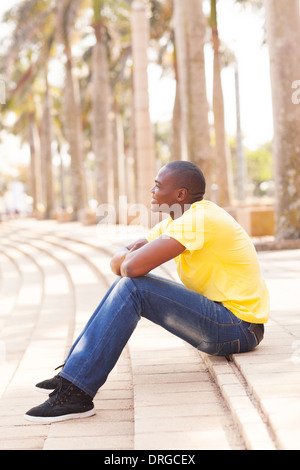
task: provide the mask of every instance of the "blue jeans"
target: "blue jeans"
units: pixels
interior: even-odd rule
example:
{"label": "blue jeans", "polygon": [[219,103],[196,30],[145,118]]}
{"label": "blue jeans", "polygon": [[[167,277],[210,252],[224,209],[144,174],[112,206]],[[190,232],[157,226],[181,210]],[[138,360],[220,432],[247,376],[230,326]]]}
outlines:
{"label": "blue jeans", "polygon": [[71,348],[62,371],[60,375],[73,383],[93,397],[106,380],[108,375],[116,363],[122,351],[142,316],[159,325],[187,342],[198,349],[212,355],[226,356],[234,353],[245,352],[254,349],[262,338],[257,336],[256,325],[248,323],[239,319],[220,303],[212,301],[198,293],[194,292],[179,284],[153,275],[148,275],[143,277],[133,278],[119,277],[109,290],[91,317],[84,329]]}

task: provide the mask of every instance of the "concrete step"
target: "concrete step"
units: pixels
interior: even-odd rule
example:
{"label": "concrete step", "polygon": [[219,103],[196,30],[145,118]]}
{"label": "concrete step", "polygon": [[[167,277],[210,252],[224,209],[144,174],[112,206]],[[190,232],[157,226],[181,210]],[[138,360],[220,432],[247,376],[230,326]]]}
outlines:
{"label": "concrete step", "polygon": [[[38,403],[41,396],[32,391],[34,383],[52,374],[52,368],[62,362],[71,343],[76,337],[114,279],[109,267],[110,255],[116,248],[144,235],[139,228],[138,233],[123,227],[105,229],[94,226],[87,227],[77,223],[59,224],[53,221],[38,221],[27,219],[0,224],[1,249],[0,306],[1,345],[5,345],[7,357],[0,362],[2,396],[0,402],[0,445],[4,448],[65,449],[240,449],[259,450],[299,448],[299,411],[298,398],[300,380],[296,341],[300,331],[297,310],[284,294],[297,296],[295,268],[299,251],[291,253],[259,253],[271,293],[276,299],[264,342],[258,349],[248,354],[234,355],[231,362],[200,353],[174,336],[145,320],[141,321],[106,383],[97,394],[95,401],[97,413],[93,418],[44,426],[26,423],[22,418],[24,411]],[[158,269],[156,273],[178,280],[174,265],[171,261]],[[279,291],[279,284],[285,285],[285,292]],[[289,276],[280,275],[285,269]]]}

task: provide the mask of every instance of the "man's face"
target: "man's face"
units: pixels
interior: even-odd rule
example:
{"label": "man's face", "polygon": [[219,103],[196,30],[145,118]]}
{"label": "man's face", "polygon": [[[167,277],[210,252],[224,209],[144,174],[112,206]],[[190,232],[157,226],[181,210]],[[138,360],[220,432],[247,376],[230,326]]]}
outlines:
{"label": "man's face", "polygon": [[176,186],[176,182],[174,176],[171,171],[164,166],[158,173],[155,179],[155,185],[151,189],[152,198],[151,199],[151,208],[152,212],[164,212],[169,214],[171,212],[178,216],[182,215],[182,208],[178,201],[178,196],[179,190]]}

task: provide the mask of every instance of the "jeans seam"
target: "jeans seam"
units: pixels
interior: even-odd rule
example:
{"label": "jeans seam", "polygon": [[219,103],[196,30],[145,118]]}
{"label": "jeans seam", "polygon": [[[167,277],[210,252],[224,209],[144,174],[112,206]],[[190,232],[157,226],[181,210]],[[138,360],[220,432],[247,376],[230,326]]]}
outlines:
{"label": "jeans seam", "polygon": [[[237,351],[235,351],[232,353],[230,354],[236,354],[240,353],[241,347],[240,337],[235,339],[232,339],[234,340],[219,342],[221,341],[216,342],[212,341],[212,342],[205,341],[206,344],[214,345],[216,348],[216,352],[214,353],[207,353],[209,354],[218,356],[224,345],[230,345],[232,348],[236,343],[237,347]],[[201,345],[203,345],[203,341],[196,346],[197,351],[198,350],[203,351],[203,346],[201,349]]]}
{"label": "jeans seam", "polygon": [[[251,346],[247,332],[247,331],[251,332],[250,331],[248,328],[244,328],[243,322],[242,324],[241,322],[240,326],[242,330],[247,342],[248,348],[250,351]],[[256,339],[255,335],[254,338]]]}

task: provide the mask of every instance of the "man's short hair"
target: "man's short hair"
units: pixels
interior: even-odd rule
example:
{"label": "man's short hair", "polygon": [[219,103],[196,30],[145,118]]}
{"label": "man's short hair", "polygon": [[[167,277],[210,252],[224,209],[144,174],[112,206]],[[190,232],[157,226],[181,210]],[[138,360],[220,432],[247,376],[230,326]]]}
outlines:
{"label": "man's short hair", "polygon": [[206,182],[203,173],[199,167],[195,164],[191,162],[187,161],[175,161],[167,164],[166,167],[174,173],[178,182],[178,187],[185,188],[189,191],[191,195],[203,197],[206,187]]}

